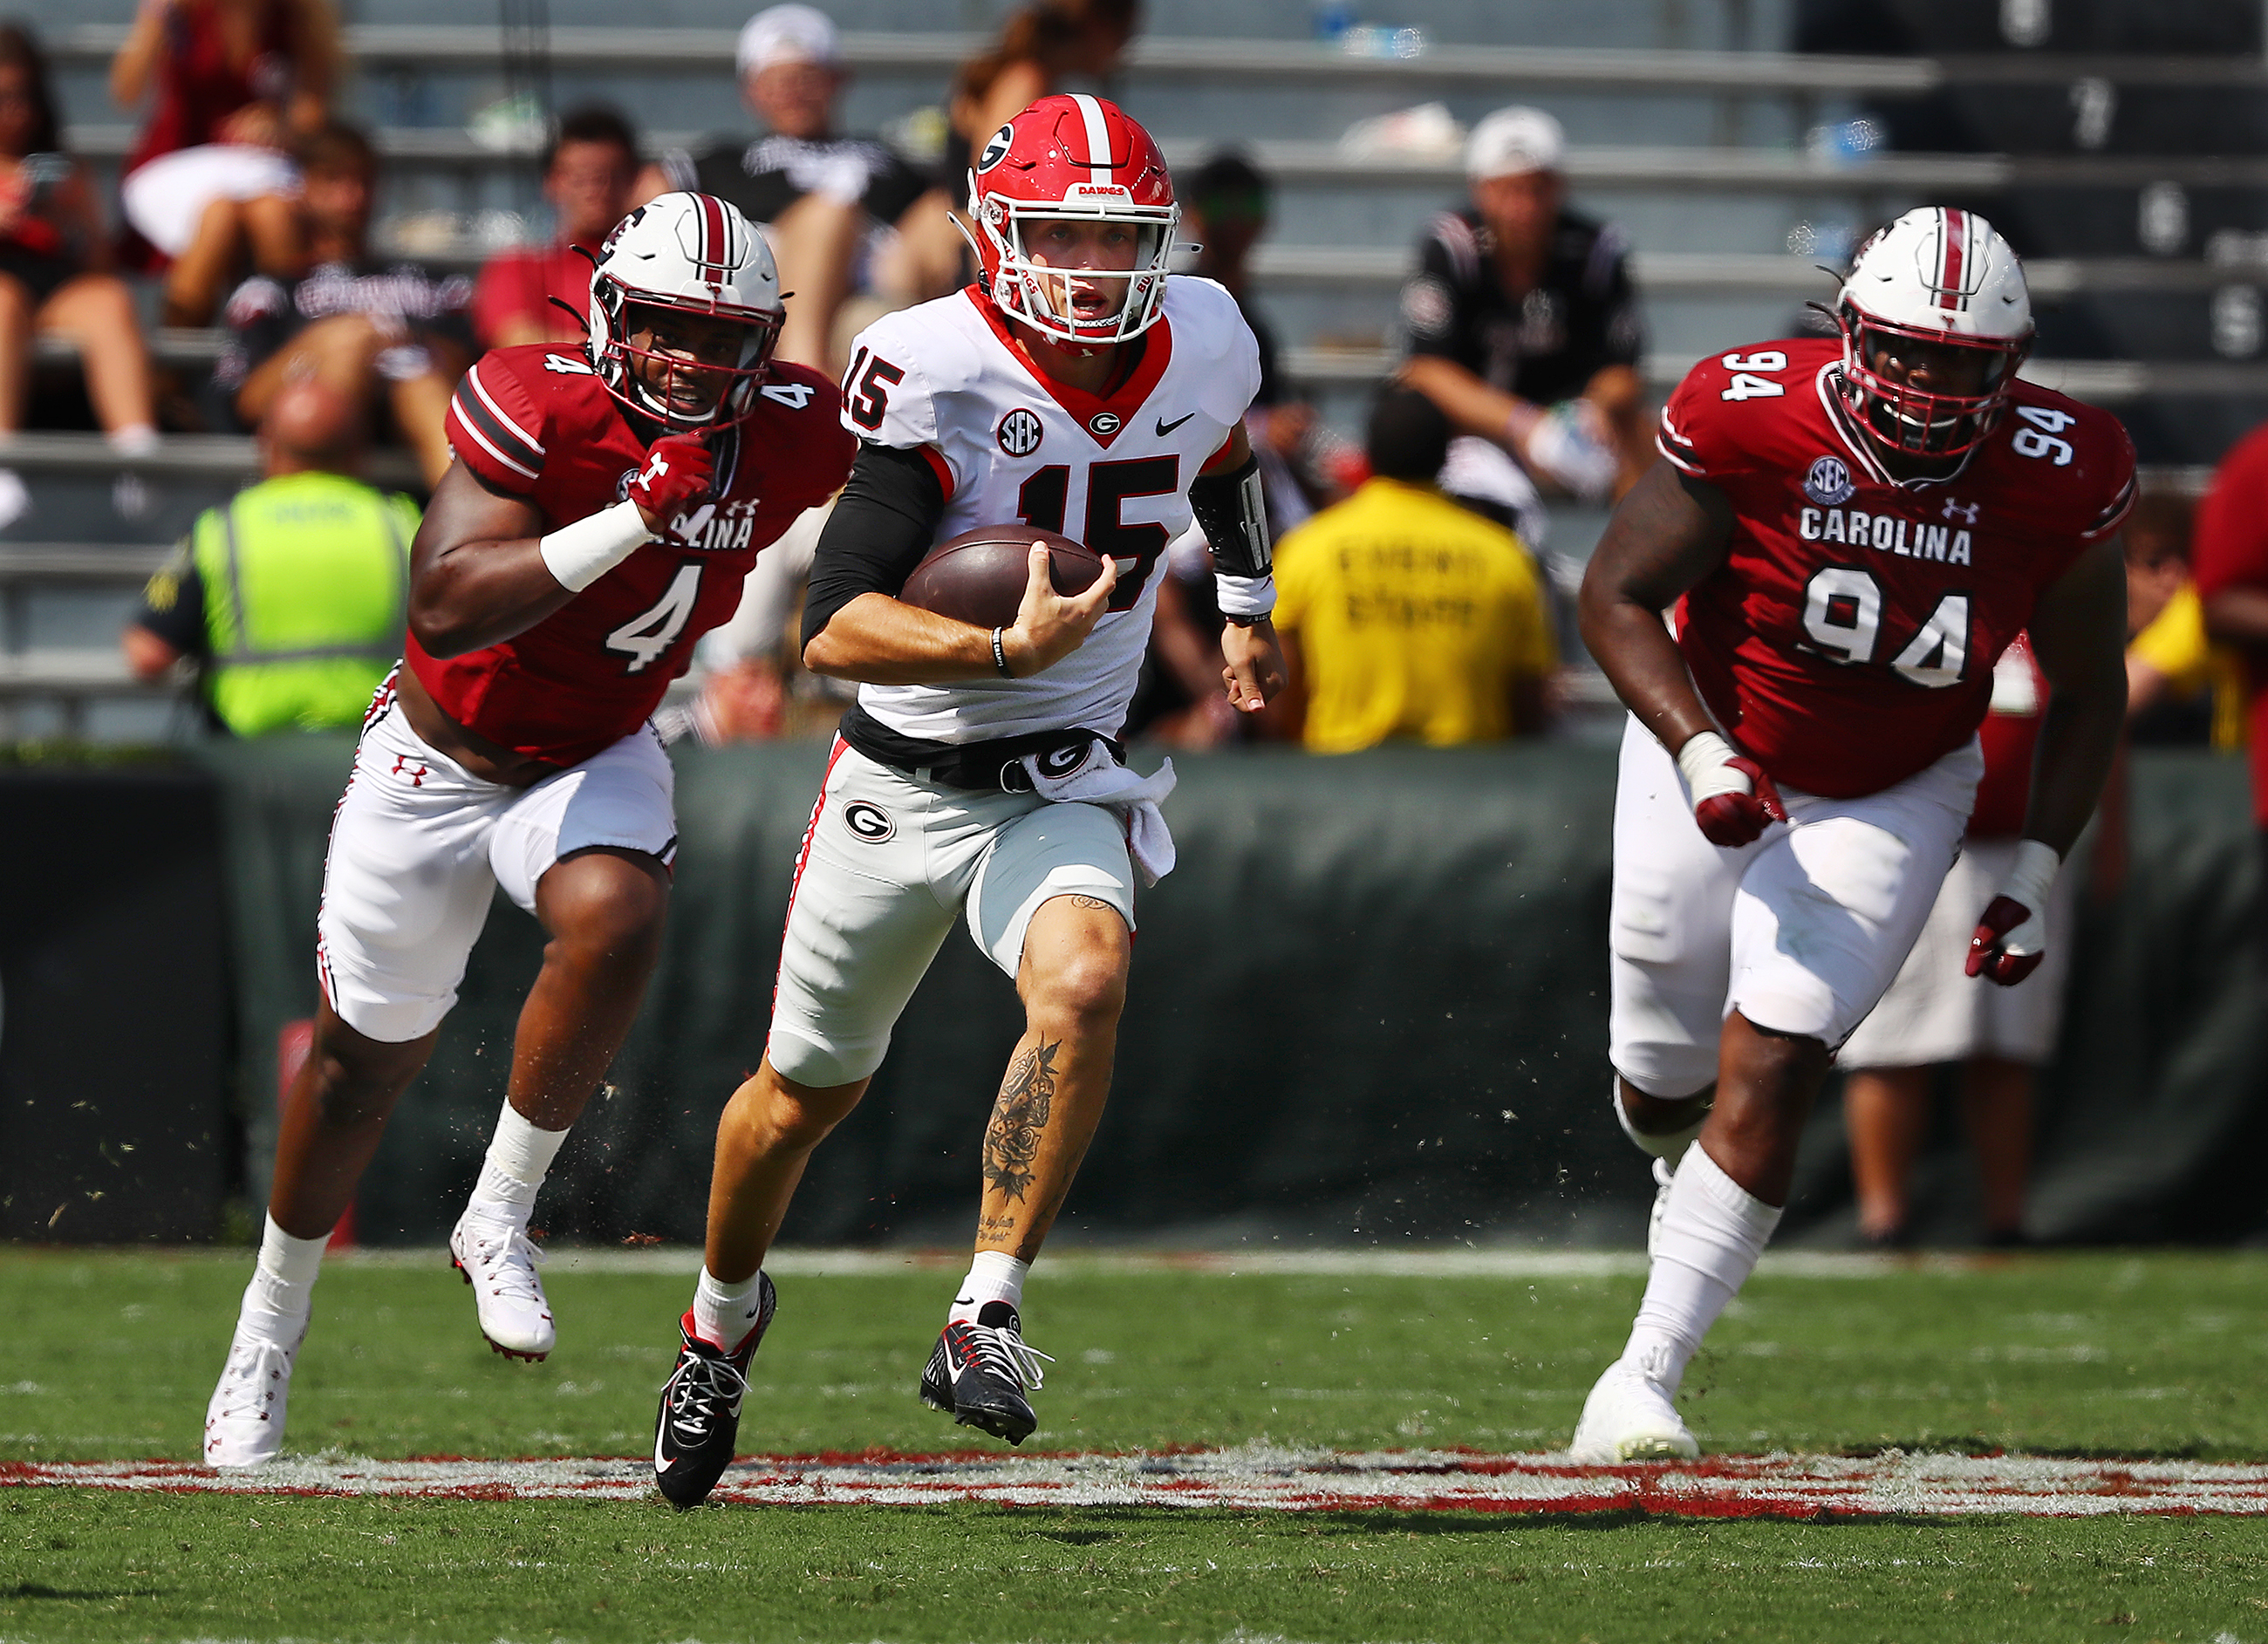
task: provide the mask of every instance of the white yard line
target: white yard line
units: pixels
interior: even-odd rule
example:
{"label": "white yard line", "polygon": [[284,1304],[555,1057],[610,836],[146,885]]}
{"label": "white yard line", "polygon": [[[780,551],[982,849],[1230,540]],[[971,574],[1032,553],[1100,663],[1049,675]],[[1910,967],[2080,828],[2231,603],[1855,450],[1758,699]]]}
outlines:
{"label": "white yard line", "polygon": [[[1221,1276],[1297,1275],[1410,1278],[1574,1279],[1643,1277],[1647,1266],[1643,1252],[1528,1248],[1425,1248],[1405,1250],[1322,1250],[1306,1251],[1065,1251],[1049,1255],[1048,1269],[1059,1273],[1187,1272]],[[1766,1278],[1873,1279],[1904,1272],[1959,1273],[2005,1266],[2008,1258],[1946,1253],[1892,1255],[1767,1251],[1757,1269]],[[964,1268],[965,1251],[782,1249],[770,1253],[767,1270],[782,1276],[868,1276]],[[546,1273],[697,1274],[703,1253],[694,1246],[622,1249],[561,1245],[548,1249]],[[344,1251],[328,1259],[370,1266],[421,1266],[447,1263],[447,1251],[438,1247],[383,1247]]]}
{"label": "white yard line", "polygon": [[[748,1458],[729,1470],[712,1499],[739,1505],[894,1505],[961,1500],[1028,1507],[1587,1513],[1628,1511],[1683,1516],[1793,1516],[1867,1515],[2083,1516],[2107,1514],[2268,1514],[2268,1464],[2104,1462],[1893,1453],[1868,1459],[1777,1455],[1616,1468],[1578,1468],[1565,1453],[1496,1456],[1450,1451],[1343,1452],[1248,1446],[1214,1451],[1164,1455],[968,1455]],[[375,1461],[321,1456],[235,1474],[168,1463],[0,1463],[0,1487],[68,1486],[144,1491],[400,1496],[486,1500],[589,1499],[654,1501],[650,1463],[637,1459]]]}

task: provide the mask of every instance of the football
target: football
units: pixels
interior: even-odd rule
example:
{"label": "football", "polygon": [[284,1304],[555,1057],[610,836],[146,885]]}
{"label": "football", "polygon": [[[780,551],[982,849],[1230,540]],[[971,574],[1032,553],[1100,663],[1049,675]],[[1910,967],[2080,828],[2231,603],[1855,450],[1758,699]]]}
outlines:
{"label": "football", "polygon": [[897,597],[907,604],[988,628],[1014,624],[1028,580],[1028,554],[1035,543],[1042,543],[1050,549],[1052,584],[1059,595],[1081,593],[1101,576],[1101,558],[1084,545],[1060,534],[1020,525],[983,525],[936,546],[916,568]]}

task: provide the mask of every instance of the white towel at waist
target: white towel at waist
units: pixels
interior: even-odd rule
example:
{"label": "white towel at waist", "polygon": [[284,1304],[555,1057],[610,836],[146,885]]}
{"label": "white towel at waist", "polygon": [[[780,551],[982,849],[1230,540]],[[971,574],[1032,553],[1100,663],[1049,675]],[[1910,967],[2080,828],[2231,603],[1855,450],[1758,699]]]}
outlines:
{"label": "white towel at waist", "polygon": [[1159,804],[1174,789],[1177,780],[1170,758],[1155,773],[1145,777],[1118,762],[1100,739],[1082,748],[1067,748],[1050,754],[1027,755],[1019,761],[1031,779],[1035,794],[1049,803],[1088,803],[1116,812],[1126,827],[1130,851],[1145,888],[1154,884],[1174,867],[1177,853]]}

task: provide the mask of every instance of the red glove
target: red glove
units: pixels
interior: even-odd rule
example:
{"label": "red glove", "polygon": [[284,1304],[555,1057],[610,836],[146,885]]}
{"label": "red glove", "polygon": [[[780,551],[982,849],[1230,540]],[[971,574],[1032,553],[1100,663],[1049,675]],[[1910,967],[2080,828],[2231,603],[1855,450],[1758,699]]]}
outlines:
{"label": "red glove", "polygon": [[2040,911],[2045,908],[2059,861],[2058,855],[2041,841],[2027,839],[2019,845],[2016,857],[2003,887],[1987,906],[1973,935],[1964,967],[1967,977],[1983,976],[1998,985],[2013,987],[2028,978],[2044,959],[2045,931]]}
{"label": "red glove", "polygon": [[630,481],[625,492],[652,530],[666,532],[682,513],[707,499],[714,485],[714,460],[700,436],[686,432],[667,435],[654,444],[644,467]]}
{"label": "red glove", "polygon": [[1730,745],[1712,730],[1693,736],[1677,753],[1677,761],[1693,796],[1695,818],[1703,834],[1714,845],[1730,849],[1755,842],[1771,823],[1787,821],[1786,812],[1771,779],[1754,760],[1734,752]]}

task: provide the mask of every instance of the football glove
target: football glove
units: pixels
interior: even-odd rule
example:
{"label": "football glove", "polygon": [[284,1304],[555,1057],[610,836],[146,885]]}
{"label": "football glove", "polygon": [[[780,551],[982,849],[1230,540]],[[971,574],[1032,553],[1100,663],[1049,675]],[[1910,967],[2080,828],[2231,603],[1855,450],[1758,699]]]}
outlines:
{"label": "football glove", "polygon": [[684,512],[707,499],[715,481],[714,462],[700,435],[677,432],[665,437],[654,444],[643,468],[629,483],[626,494],[654,531],[666,531]]}
{"label": "football glove", "polygon": [[2020,843],[2014,865],[2000,890],[1987,906],[1973,935],[1964,968],[1969,978],[1983,976],[1998,985],[2013,987],[2026,979],[2043,961],[2045,946],[2044,911],[2060,860],[2058,854],[2040,841],[2028,839]]}
{"label": "football glove", "polygon": [[1691,794],[1696,821],[1704,835],[1715,846],[1729,848],[1745,846],[1756,840],[1771,823],[1787,821],[1786,812],[1771,779],[1756,762],[1738,752],[1715,731],[1703,731],[1690,738],[1677,752],[1677,762]]}

